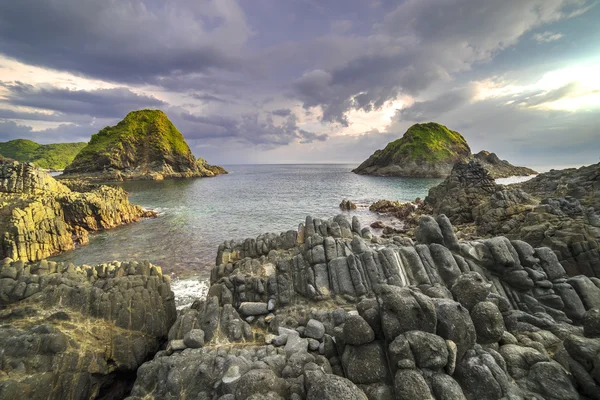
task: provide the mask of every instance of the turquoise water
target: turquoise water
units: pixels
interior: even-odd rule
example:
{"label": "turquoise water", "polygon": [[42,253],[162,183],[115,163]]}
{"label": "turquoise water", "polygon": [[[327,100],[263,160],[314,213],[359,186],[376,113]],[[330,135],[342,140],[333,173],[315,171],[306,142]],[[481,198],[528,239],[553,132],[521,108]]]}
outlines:
{"label": "turquoise water", "polygon": [[119,184],[129,193],[131,202],[159,211],[159,217],[90,235],[90,244],[52,259],[90,265],[115,260],[147,260],[163,267],[163,271],[179,276],[207,276],[214,262],[218,245],[226,240],[253,237],[265,232],[280,232],[295,228],[309,215],[328,218],[340,213],[339,204],[343,199],[351,199],[361,206],[358,210],[345,213],[350,217],[357,214],[363,224],[386,219],[368,210],[368,205],[379,199],[410,201],[418,197],[425,198],[429,188],[439,183],[440,179],[426,179],[360,176],[350,172],[355,165],[239,165],[225,167],[231,174],[210,178],[179,180],[123,182]]}

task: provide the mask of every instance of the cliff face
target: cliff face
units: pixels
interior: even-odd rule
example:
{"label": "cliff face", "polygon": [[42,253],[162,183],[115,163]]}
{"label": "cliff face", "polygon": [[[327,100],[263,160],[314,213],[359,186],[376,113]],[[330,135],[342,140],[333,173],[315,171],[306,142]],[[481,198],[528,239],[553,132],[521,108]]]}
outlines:
{"label": "cliff face", "polygon": [[356,216],[349,222],[343,215],[327,220],[308,217],[297,229],[278,234],[266,234],[240,242],[228,241],[219,247],[207,299],[182,312],[170,331],[168,347],[139,369],[130,399],[197,398],[264,399],[430,399],[561,399],[598,398],[600,378],[597,373],[600,342],[599,281],[581,276],[569,277],[552,251],[502,237],[479,241],[459,241],[447,217],[423,217],[416,232],[417,244],[407,237],[375,238],[367,228],[362,228]]}
{"label": "cliff face", "polygon": [[[148,179],[160,179],[178,177],[213,176],[217,174],[198,163],[182,135],[163,112],[158,110],[141,110],[131,112],[120,122],[116,126],[108,127],[93,135],[89,143],[75,158],[72,164],[67,167],[64,172],[65,177],[80,177],[88,179],[107,180]],[[217,173],[226,173],[223,169]]]}
{"label": "cliff face", "polygon": [[37,261],[73,248],[77,244],[86,244],[88,239],[88,232],[112,228],[122,224],[136,221],[151,214],[138,206],[130,204],[126,193],[121,188],[83,184],[70,181],[58,182],[48,174],[40,170],[34,165],[5,160],[0,160],[0,232],[0,256],[25,261]]}
{"label": "cliff face", "polygon": [[446,214],[454,224],[473,225],[478,235],[485,236],[502,234],[510,238],[523,240],[535,247],[546,246],[554,250],[567,271],[571,275],[583,274],[594,277],[600,277],[600,183],[600,164],[579,168],[543,173],[523,184],[506,186],[496,184],[482,165],[472,162],[468,164],[457,164],[448,178],[438,186],[431,189],[425,202],[432,207],[434,214]]}
{"label": "cliff face", "polygon": [[5,259],[0,262],[0,318],[3,324],[0,334],[0,359],[2,366],[0,377],[0,398],[8,400],[26,399],[64,399],[123,398],[129,390],[137,368],[159,349],[176,317],[174,298],[168,277],[162,275],[160,268],[146,263],[125,263],[115,262],[92,267],[43,261],[27,265],[20,261]]}
{"label": "cliff face", "polygon": [[538,173],[528,168],[514,166],[504,160],[500,160],[494,153],[483,151],[473,155],[465,139],[460,133],[453,131],[442,125],[432,122],[423,124],[416,124],[409,128],[402,138],[390,143],[382,150],[378,150],[357,168],[353,172],[366,175],[415,177],[424,178],[446,178],[452,170],[454,164],[474,159],[485,165],[494,179],[513,176],[519,176],[536,174]]}
{"label": "cliff face", "polygon": [[62,143],[41,145],[29,140],[18,139],[7,142],[0,143],[0,155],[22,162],[30,162],[41,168],[51,170],[62,170],[73,161],[78,152],[88,144],[83,142],[71,143]]}

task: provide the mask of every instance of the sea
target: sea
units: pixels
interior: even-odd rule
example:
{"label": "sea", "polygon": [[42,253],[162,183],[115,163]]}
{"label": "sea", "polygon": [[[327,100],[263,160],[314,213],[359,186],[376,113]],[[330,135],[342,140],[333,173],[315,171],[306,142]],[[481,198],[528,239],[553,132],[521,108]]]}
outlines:
{"label": "sea", "polygon": [[[307,215],[327,219],[343,212],[349,219],[357,215],[364,227],[379,219],[390,225],[400,225],[401,222],[368,210],[369,205],[380,199],[397,200],[404,202],[426,197],[429,189],[442,181],[438,179],[363,176],[350,172],[356,165],[329,164],[325,165],[287,165],[235,165],[225,166],[229,174],[216,177],[157,181],[130,181],[117,184],[129,193],[131,202],[157,211],[159,216],[109,230],[91,234],[89,244],[52,258],[51,260],[91,265],[113,261],[148,260],[171,276],[178,309],[187,306],[196,298],[204,296],[208,288],[207,280],[214,265],[219,244],[232,239],[240,240],[268,232],[278,233],[297,228]],[[357,210],[341,212],[339,205],[343,199],[353,200],[358,206]],[[510,183],[523,178],[509,179],[502,183]]]}

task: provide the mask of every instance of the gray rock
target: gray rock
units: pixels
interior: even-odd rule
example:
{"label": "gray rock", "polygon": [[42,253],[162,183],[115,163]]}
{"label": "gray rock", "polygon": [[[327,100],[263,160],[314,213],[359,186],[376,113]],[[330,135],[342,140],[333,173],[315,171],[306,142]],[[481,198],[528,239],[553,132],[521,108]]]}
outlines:
{"label": "gray rock", "polygon": [[435,308],[432,299],[408,287],[399,287],[387,285],[382,285],[380,297],[382,318],[382,326],[385,337],[390,341],[400,334],[406,332],[414,330],[420,330],[433,333],[436,331],[436,325],[437,321]]}
{"label": "gray rock", "polygon": [[443,338],[434,334],[420,331],[411,331],[404,334],[406,337],[414,357],[417,367],[422,369],[439,370],[445,367],[448,361],[448,352],[446,342]]}
{"label": "gray rock", "polygon": [[472,348],[476,340],[476,333],[474,325],[469,313],[463,305],[451,300],[435,299],[437,319],[437,327],[436,334],[445,339],[453,341],[457,347],[457,360],[460,361],[468,349]]}
{"label": "gray rock", "polygon": [[184,340],[179,339],[177,340],[171,340],[168,345],[167,347],[167,351],[180,351],[186,349],[187,347],[184,342]]}
{"label": "gray rock", "polygon": [[567,281],[575,290],[581,299],[587,311],[588,310],[594,308],[600,308],[600,290],[587,276],[579,275],[581,276],[570,277]]}
{"label": "gray rock", "polygon": [[547,276],[549,280],[554,281],[554,280],[568,277],[563,267],[558,260],[557,256],[551,249],[546,247],[540,248],[535,248],[535,256],[540,260],[540,264]]}
{"label": "gray rock", "polygon": [[567,374],[561,366],[555,362],[538,362],[532,366],[526,380],[526,385],[528,389],[543,395],[545,399],[552,400],[579,400],[580,397]]}
{"label": "gray rock", "polygon": [[470,313],[477,335],[477,343],[484,344],[496,343],[500,341],[505,331],[504,321],[501,313],[497,306],[493,303],[488,301],[477,303]]}
{"label": "gray rock", "polygon": [[398,370],[395,376],[394,385],[396,397],[397,400],[413,400],[417,399],[422,400],[435,400],[431,393],[427,384],[419,370]]}
{"label": "gray rock", "polygon": [[322,339],[325,332],[325,328],[322,322],[311,318],[308,322],[304,331],[304,336],[315,339],[320,340]]}
{"label": "gray rock", "polygon": [[267,303],[259,302],[242,302],[238,309],[241,314],[247,316],[252,316],[265,315],[269,313],[269,311]]}
{"label": "gray rock", "polygon": [[320,346],[320,342],[318,340],[314,339],[309,339],[308,342],[308,347],[310,351],[318,351]]}
{"label": "gray rock", "polygon": [[267,309],[269,312],[273,312],[275,310],[276,306],[276,300],[274,299],[269,299],[267,303]]}
{"label": "gray rock", "polygon": [[308,388],[306,398],[308,400],[367,400],[367,396],[353,383],[348,379],[338,376],[324,373],[320,371],[305,371],[304,376],[304,380]]}
{"label": "gray rock", "polygon": [[345,372],[348,379],[357,384],[369,384],[389,380],[389,375],[384,348],[380,342],[373,342],[365,345],[359,346],[346,345],[342,358],[342,363]]}
{"label": "gray rock", "polygon": [[272,392],[283,398],[287,397],[287,385],[284,379],[280,378],[271,369],[260,369],[256,370],[252,370],[243,375],[238,381],[235,391],[235,396],[236,400],[245,400],[251,396],[262,395],[266,395]]}
{"label": "gray rock", "polygon": [[295,353],[300,353],[307,352],[308,344],[308,339],[300,338],[298,334],[294,335],[289,334],[287,340],[285,347],[285,353],[289,356]]}
{"label": "gray rock", "polygon": [[487,283],[479,273],[475,272],[469,272],[460,276],[452,287],[451,290],[454,297],[460,303],[469,311],[478,303],[486,300],[491,288],[491,284]]}
{"label": "gray rock", "polygon": [[586,337],[593,338],[600,338],[600,309],[591,309],[586,312],[583,318],[583,322],[584,334]]}
{"label": "gray rock", "polygon": [[192,329],[185,335],[183,340],[185,345],[190,348],[201,348],[204,344],[204,331],[200,329]]}
{"label": "gray rock", "polygon": [[450,250],[455,251],[459,251],[460,249],[459,243],[451,223],[447,216],[445,214],[441,214],[436,217],[436,221],[440,228],[445,244]]}
{"label": "gray rock", "polygon": [[432,390],[434,395],[437,400],[466,400],[466,398],[461,387],[453,378],[445,374],[437,373],[433,375],[431,382],[432,382]]}
{"label": "gray rock", "polygon": [[370,325],[359,315],[350,315],[344,324],[343,334],[344,340],[347,344],[358,346],[372,342],[375,338],[374,332]]}
{"label": "gray rock", "polygon": [[444,245],[444,237],[440,228],[440,227],[434,218],[429,216],[423,216],[420,220],[417,228],[415,234],[418,242],[424,244],[438,243],[439,244]]}
{"label": "gray rock", "polygon": [[287,334],[282,334],[284,335],[279,335],[275,337],[271,340],[271,344],[272,344],[277,347],[285,346],[287,344],[288,336]]}

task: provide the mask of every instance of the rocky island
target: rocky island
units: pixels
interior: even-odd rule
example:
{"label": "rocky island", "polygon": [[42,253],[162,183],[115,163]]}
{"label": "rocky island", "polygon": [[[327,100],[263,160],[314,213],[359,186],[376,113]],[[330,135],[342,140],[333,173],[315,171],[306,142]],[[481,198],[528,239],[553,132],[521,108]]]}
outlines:
{"label": "rocky island", "polygon": [[105,128],[93,135],[88,145],[81,150],[70,165],[65,168],[62,178],[73,179],[72,178],[100,181],[116,181],[140,179],[160,180],[168,178],[208,177],[228,173],[221,167],[209,165],[204,159],[196,159],[182,135],[163,112],[159,110],[140,110],[131,112],[115,126]]}
{"label": "rocky island", "polygon": [[94,185],[79,181],[64,180],[60,182],[34,165],[0,158],[0,256],[23,261],[38,261],[67,250],[73,249],[75,245],[88,243],[88,232],[113,228],[155,214],[130,203],[126,192],[119,187]]}
{"label": "rocky island", "polygon": [[72,162],[79,151],[88,144],[84,142],[48,144],[42,145],[30,140],[20,139],[16,139],[8,142],[0,143],[0,155],[7,158],[22,162],[30,162],[43,169],[54,171],[61,171]]}
{"label": "rocky island", "polygon": [[537,172],[525,167],[516,167],[505,161],[500,159],[493,153],[482,151],[473,155],[464,137],[459,133],[439,124],[431,122],[411,126],[402,138],[389,143],[383,150],[378,150],[353,171],[358,174],[384,176],[393,176],[427,178],[444,178],[449,175],[454,165],[458,162],[464,162],[473,159],[485,164],[493,178],[500,178],[514,176],[524,176],[537,174]]}

